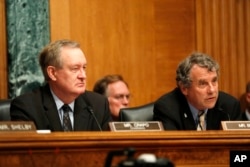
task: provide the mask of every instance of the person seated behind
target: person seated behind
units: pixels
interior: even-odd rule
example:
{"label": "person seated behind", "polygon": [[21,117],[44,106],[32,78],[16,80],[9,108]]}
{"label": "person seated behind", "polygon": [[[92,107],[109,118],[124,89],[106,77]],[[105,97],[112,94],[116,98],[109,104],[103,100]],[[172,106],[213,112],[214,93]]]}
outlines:
{"label": "person seated behind", "polygon": [[[30,92],[19,96],[12,100],[10,109],[11,121],[33,121],[37,129],[37,130],[48,129],[52,131],[92,131],[109,130],[108,122],[112,121],[107,99],[96,93],[85,90],[86,88],[86,72],[87,62],[85,56],[78,43],[70,40],[58,40],[47,45],[41,52],[39,56],[39,62],[46,81],[46,84]],[[67,104],[66,109],[64,108],[64,104]]]}
{"label": "person seated behind", "polygon": [[[154,120],[162,122],[164,126],[165,130],[219,130],[221,126],[221,120],[236,120],[240,119],[240,104],[238,100],[232,96],[228,94],[218,90],[219,65],[209,56],[205,54],[201,53],[193,53],[181,62],[178,66],[176,73],[176,79],[177,87],[172,91],[167,93],[161,97],[155,102],[154,109]],[[203,111],[205,118],[203,126],[202,127],[200,121],[198,115],[199,111]]]}
{"label": "person seated behind", "polygon": [[94,86],[93,91],[106,96],[107,97],[109,102],[109,106],[111,113],[112,117],[114,121],[118,121],[119,119],[119,113],[121,108],[124,108],[129,107],[130,99],[130,93],[128,85],[121,75],[107,75],[97,81]]}
{"label": "person seated behind", "polygon": [[245,120],[250,120],[250,81],[249,81],[246,86],[245,101],[245,108],[242,114],[242,119]]}

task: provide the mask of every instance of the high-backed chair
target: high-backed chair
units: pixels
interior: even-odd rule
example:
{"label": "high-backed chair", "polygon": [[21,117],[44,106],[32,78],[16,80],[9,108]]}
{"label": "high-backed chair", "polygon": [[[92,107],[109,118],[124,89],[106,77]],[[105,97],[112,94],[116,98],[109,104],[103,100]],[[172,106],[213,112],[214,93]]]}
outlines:
{"label": "high-backed chair", "polygon": [[120,109],[119,118],[120,121],[153,121],[153,113],[154,103],[150,103],[140,106],[136,107],[124,108]]}
{"label": "high-backed chair", "polygon": [[10,107],[11,99],[0,99],[0,121],[9,121],[11,120],[10,115]]}

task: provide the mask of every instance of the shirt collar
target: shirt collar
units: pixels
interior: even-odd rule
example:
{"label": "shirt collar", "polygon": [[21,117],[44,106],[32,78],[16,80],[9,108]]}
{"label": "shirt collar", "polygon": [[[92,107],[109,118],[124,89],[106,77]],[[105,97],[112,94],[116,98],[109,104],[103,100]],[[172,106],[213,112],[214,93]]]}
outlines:
{"label": "shirt collar", "polygon": [[[52,90],[51,88],[50,90],[51,92],[57,107],[57,111],[58,109],[59,111],[64,104],[55,94]],[[74,100],[72,103],[68,104],[71,109],[71,111],[75,112],[74,111]]]}
{"label": "shirt collar", "polygon": [[[188,102],[189,107],[191,111],[192,115],[194,119],[195,121],[198,116],[199,110],[197,109]],[[204,114],[206,115],[208,109],[205,109],[205,113]]]}

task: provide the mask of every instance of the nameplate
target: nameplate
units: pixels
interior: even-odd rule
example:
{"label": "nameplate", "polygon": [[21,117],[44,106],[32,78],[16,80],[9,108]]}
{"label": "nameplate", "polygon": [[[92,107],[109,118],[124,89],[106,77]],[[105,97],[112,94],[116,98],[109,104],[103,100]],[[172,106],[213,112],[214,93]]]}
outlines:
{"label": "nameplate", "polygon": [[0,121],[0,131],[36,131],[36,128],[33,122],[27,121]]}
{"label": "nameplate", "polygon": [[222,129],[225,130],[250,130],[250,121],[221,121]]}
{"label": "nameplate", "polygon": [[132,121],[134,122],[111,122],[110,121],[109,126],[111,130],[111,131],[120,132],[138,131],[163,131],[164,129],[161,122],[157,121],[140,121],[136,122]]}

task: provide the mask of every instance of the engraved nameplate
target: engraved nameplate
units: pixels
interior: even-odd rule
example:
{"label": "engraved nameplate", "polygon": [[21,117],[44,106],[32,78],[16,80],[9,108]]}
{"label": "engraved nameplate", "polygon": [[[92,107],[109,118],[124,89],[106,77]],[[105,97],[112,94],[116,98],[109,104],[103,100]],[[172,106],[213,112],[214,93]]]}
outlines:
{"label": "engraved nameplate", "polygon": [[113,131],[120,132],[137,131],[163,131],[164,129],[161,122],[157,121],[140,121],[136,122],[132,121],[134,122],[111,122],[110,121],[109,126],[112,132]]}
{"label": "engraved nameplate", "polygon": [[221,121],[222,129],[225,130],[250,130],[250,121]]}
{"label": "engraved nameplate", "polygon": [[27,121],[0,121],[0,131],[36,131],[36,128],[33,122]]}

